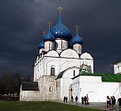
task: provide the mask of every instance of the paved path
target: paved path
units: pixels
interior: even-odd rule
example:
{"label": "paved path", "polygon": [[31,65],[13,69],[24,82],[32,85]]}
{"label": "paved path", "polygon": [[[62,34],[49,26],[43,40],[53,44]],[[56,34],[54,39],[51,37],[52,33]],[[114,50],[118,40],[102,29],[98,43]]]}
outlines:
{"label": "paved path", "polygon": [[[108,108],[107,108],[105,103],[90,103],[89,105],[85,105],[87,106],[80,104],[82,103],[69,102],[65,102],[66,105],[67,104],[74,105],[82,107],[92,108],[101,110],[110,111],[112,111]],[[121,107],[120,110],[117,104],[116,106],[116,110],[111,110],[114,111],[121,111]],[[62,103],[64,103],[64,102],[57,101],[57,102]]]}

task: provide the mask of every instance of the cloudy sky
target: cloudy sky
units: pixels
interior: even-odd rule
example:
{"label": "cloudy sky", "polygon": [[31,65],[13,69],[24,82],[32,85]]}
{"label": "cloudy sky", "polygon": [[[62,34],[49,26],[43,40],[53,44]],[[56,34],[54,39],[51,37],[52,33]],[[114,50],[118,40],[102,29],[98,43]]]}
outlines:
{"label": "cloudy sky", "polygon": [[48,31],[48,21],[53,21],[51,22],[55,25],[58,19],[58,15],[57,6],[63,6],[63,11],[62,15],[63,23],[70,29],[75,37],[75,25],[77,24],[80,26],[79,31],[79,35],[83,37],[84,41],[83,52],[88,51],[94,57],[95,63],[95,73],[113,73],[113,67],[112,63],[116,61],[121,60],[121,0],[0,0],[0,72],[8,70],[21,73],[21,75],[33,75],[33,62],[35,58],[38,53],[38,45],[42,40],[43,35],[42,32],[44,31]]}

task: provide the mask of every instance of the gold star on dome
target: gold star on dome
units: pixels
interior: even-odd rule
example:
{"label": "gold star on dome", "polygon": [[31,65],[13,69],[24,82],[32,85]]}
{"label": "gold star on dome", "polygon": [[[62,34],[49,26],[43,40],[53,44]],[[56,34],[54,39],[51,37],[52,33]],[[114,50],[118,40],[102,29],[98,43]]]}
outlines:
{"label": "gold star on dome", "polygon": [[43,32],[44,37],[47,33],[46,31],[43,31]]}

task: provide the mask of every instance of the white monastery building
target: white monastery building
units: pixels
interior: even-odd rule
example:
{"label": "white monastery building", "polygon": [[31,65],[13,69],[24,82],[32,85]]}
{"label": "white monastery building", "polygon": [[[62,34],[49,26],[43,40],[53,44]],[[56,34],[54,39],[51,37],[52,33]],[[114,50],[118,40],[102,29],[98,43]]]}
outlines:
{"label": "white monastery building", "polygon": [[[121,78],[120,74],[95,74],[94,71],[94,62],[93,58],[90,53],[86,52],[83,52],[83,42],[84,42],[83,38],[79,36],[78,30],[78,26],[76,24],[76,33],[75,37],[72,38],[72,34],[70,30],[64,25],[61,18],[61,14],[62,8],[60,7],[58,8],[59,12],[59,16],[57,24],[51,28],[51,24],[49,22],[49,29],[47,34],[44,33],[43,41],[39,45],[39,53],[34,63],[34,77],[33,82],[24,82],[21,84],[20,91],[20,101],[55,101],[53,100],[63,101],[64,97],[68,97],[69,102],[70,101],[72,96],[74,97],[72,98],[79,97],[78,102],[81,102],[81,97],[88,95],[89,99],[89,102],[106,102],[106,97],[109,96],[114,96],[118,99],[121,95],[121,86],[120,82]],[[117,73],[119,72],[114,72]]]}

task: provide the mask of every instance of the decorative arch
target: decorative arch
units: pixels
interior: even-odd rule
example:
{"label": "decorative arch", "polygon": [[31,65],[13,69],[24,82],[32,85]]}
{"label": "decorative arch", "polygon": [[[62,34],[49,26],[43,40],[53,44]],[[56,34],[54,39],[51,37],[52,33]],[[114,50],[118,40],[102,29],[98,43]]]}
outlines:
{"label": "decorative arch", "polygon": [[47,55],[48,56],[59,57],[59,56],[58,52],[57,52],[53,50],[52,50],[48,52]]}
{"label": "decorative arch", "polygon": [[79,55],[78,54],[75,50],[71,49],[67,49],[63,51],[60,55],[61,57],[74,58],[79,58]]}
{"label": "decorative arch", "polygon": [[83,59],[87,58],[88,59],[93,59],[93,57],[88,53],[86,52],[82,54],[80,58]]}
{"label": "decorative arch", "polygon": [[[56,61],[57,62],[55,59],[53,59],[46,62],[46,74],[51,75],[51,70],[55,70],[55,75],[57,75],[57,69],[56,71],[57,67]],[[55,69],[52,69],[53,68]]]}

